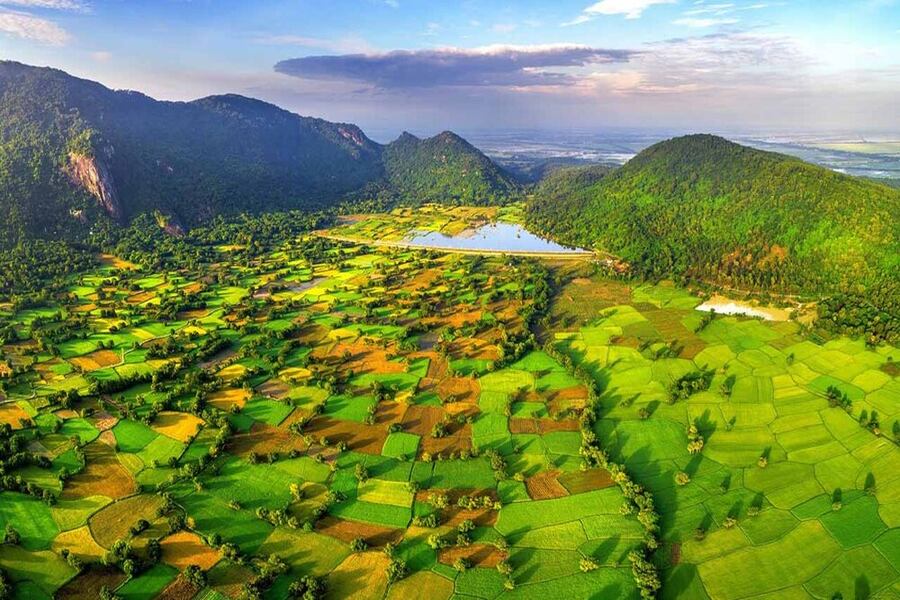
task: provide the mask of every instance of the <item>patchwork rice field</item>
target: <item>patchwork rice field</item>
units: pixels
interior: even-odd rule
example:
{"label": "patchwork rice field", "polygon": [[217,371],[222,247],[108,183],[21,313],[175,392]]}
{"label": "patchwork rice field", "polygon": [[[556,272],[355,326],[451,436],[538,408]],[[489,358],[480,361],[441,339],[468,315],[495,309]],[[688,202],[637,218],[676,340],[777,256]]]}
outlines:
{"label": "patchwork rice field", "polygon": [[310,235],[260,255],[220,246],[215,264],[158,272],[108,256],[96,270],[74,278],[66,298],[0,312],[3,335],[0,416],[2,466],[0,567],[12,584],[14,598],[96,598],[106,592],[122,598],[296,598],[311,584],[310,598],[639,598],[641,590],[667,599],[900,598],[900,386],[897,347],[866,347],[860,340],[816,338],[792,321],[770,322],[738,316],[709,319],[694,309],[703,300],[670,284],[644,285],[604,279],[584,265],[367,246],[365,239],[392,239],[411,229],[458,232],[480,221],[517,218],[490,208],[429,208],[349,221],[340,227],[341,242]]}

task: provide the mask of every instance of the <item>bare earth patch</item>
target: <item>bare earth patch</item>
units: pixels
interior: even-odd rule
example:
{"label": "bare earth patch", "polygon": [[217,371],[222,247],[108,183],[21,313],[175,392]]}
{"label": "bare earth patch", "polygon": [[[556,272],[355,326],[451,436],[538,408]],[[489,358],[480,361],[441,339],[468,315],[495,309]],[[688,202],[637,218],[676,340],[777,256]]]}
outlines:
{"label": "bare earth patch", "polygon": [[85,446],[86,466],[83,470],[69,479],[61,495],[62,499],[81,498],[100,495],[115,499],[121,498],[135,492],[135,484],[131,475],[121,465],[116,456],[115,450],[107,444],[94,442]]}
{"label": "bare earth patch", "polygon": [[455,547],[442,549],[439,554],[439,561],[443,564],[448,565],[452,565],[457,559],[462,558],[467,560],[471,566],[478,567],[493,568],[507,556],[493,545],[481,544],[473,544],[466,547]]}
{"label": "bare earth patch", "polygon": [[374,524],[346,520],[331,516],[326,516],[316,521],[316,530],[321,533],[348,543],[354,539],[362,537],[370,547],[379,547],[389,543],[396,544],[403,538],[403,529],[394,529]]}
{"label": "bare earth patch", "polygon": [[182,571],[190,565],[195,565],[205,572],[218,563],[221,557],[219,552],[202,543],[198,535],[187,531],[180,531],[163,539],[160,544],[162,551],[162,561]]}
{"label": "bare earth patch", "polygon": [[557,479],[560,471],[545,471],[526,479],[525,483],[529,496],[534,500],[553,499],[568,496],[569,492]]}

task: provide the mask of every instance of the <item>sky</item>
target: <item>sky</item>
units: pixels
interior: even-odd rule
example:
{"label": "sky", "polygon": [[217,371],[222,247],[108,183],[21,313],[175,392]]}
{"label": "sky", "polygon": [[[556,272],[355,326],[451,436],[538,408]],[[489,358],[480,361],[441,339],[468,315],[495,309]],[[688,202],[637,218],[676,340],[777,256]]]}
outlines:
{"label": "sky", "polygon": [[164,100],[188,100],[217,93],[237,93],[264,99],[301,114],[354,123],[386,135],[406,130],[428,134],[443,130],[666,128],[687,131],[777,132],[845,132],[851,136],[900,134],[900,0],[400,0],[0,0],[0,58],[56,67],[117,89],[135,89]]}

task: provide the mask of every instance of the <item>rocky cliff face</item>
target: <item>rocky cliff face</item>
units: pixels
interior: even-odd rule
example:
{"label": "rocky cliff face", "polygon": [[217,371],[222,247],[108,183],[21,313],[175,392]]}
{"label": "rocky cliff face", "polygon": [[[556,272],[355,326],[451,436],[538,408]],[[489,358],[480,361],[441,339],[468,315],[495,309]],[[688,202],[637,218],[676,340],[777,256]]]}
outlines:
{"label": "rocky cliff face", "polygon": [[68,158],[67,173],[74,184],[83,188],[96,198],[98,202],[112,219],[120,220],[123,215],[116,189],[111,173],[103,160],[95,157],[70,152]]}

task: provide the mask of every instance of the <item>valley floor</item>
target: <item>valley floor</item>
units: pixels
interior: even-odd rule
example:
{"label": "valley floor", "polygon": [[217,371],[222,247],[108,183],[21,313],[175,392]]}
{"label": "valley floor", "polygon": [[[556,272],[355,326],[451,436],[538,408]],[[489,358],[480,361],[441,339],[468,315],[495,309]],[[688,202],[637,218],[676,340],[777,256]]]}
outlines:
{"label": "valley floor", "polygon": [[[237,245],[219,248],[215,264],[155,272],[108,256],[102,268],[72,279],[68,298],[39,306],[1,306],[0,450],[5,466],[0,495],[0,527],[12,532],[0,546],[0,565],[19,598],[97,598],[104,588],[123,598],[412,598],[636,598],[651,577],[636,567],[645,556],[659,568],[662,598],[725,600],[793,598],[897,598],[900,594],[900,349],[843,338],[809,339],[795,322],[707,315],[695,309],[702,300],[671,284],[633,285],[597,276],[589,261],[430,252],[388,245],[418,218],[451,230],[487,209],[458,208],[458,213],[381,215],[296,240],[256,257]],[[378,227],[385,244],[358,243],[345,229]],[[651,492],[656,510],[643,511],[631,481]],[[591,454],[598,441],[606,456]]]}

